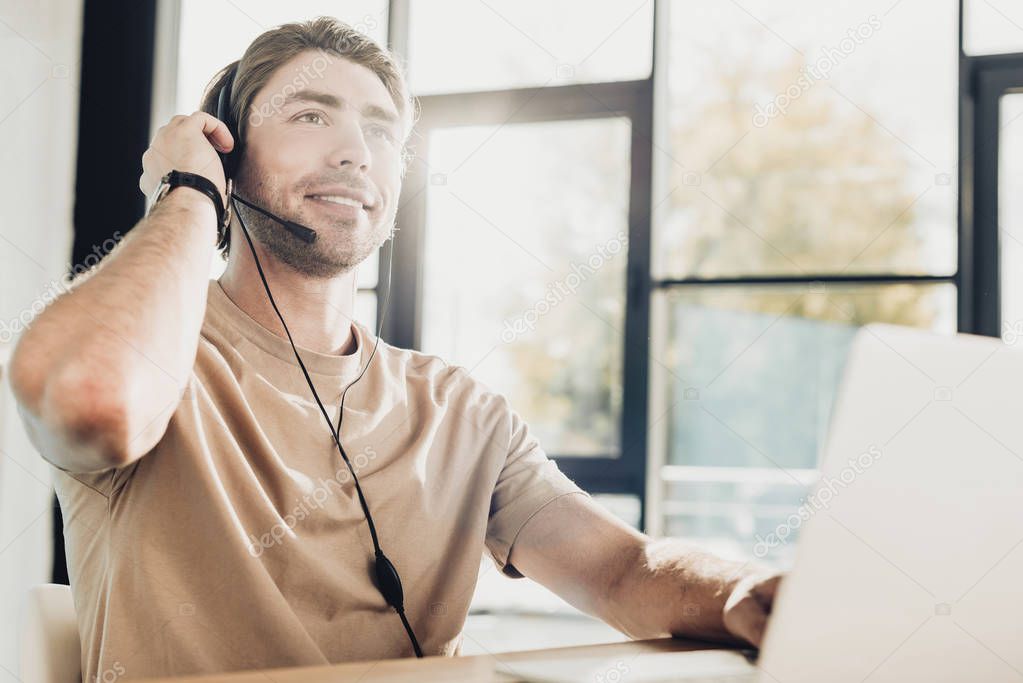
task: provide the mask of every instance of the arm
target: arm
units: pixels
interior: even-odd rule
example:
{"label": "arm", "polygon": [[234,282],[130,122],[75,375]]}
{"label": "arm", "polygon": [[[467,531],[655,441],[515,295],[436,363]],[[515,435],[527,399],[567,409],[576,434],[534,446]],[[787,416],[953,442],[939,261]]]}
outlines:
{"label": "arm", "polygon": [[[99,266],[44,310],[20,338],[11,361],[11,385],[28,433],[45,458],[69,471],[91,472],[129,464],[150,450],[161,438],[187,384],[195,358],[204,311],[210,264],[216,240],[216,213],[209,198],[190,188],[176,188],[153,209]],[[143,159],[145,171],[139,184],[143,191],[152,191],[165,171],[175,168],[207,175],[224,191],[223,170],[213,145],[226,150],[234,144],[225,126],[211,115],[200,113],[177,117],[160,129]]]}
{"label": "arm", "polygon": [[673,539],[656,540],[631,528],[587,497],[566,494],[540,510],[521,530],[512,548],[510,561],[525,575],[541,583],[578,608],[601,619],[633,638],[676,636],[731,642],[742,640],[759,645],[779,577],[746,564],[726,561]]}

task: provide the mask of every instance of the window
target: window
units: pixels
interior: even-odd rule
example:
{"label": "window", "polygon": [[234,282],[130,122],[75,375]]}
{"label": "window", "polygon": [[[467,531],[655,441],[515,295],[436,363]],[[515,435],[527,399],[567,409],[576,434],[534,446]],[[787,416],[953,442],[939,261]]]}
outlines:
{"label": "window", "polygon": [[973,55],[1012,53],[1023,51],[1023,8],[1016,0],[964,0],[964,26],[963,47],[966,54]]}
{"label": "window", "polygon": [[618,118],[450,128],[432,131],[429,139],[431,182],[427,191],[426,247],[424,256],[423,349],[471,369],[473,375],[505,393],[513,407],[522,414],[548,453],[569,456],[617,456],[620,446],[625,275],[630,157],[630,126],[627,119]]}
{"label": "window", "polygon": [[[655,156],[650,373],[652,422],[650,444],[650,528],[656,532],[699,539],[730,556],[753,557],[757,534],[766,535],[796,509],[812,481],[849,345],[858,326],[868,322],[888,322],[952,333],[957,325],[956,3],[950,1],[830,2],[825,6],[805,0],[694,3],[667,1],[660,30],[668,37],[664,65],[656,75],[666,95],[657,111],[660,147]],[[764,559],[786,564],[794,546],[785,543]]]}
{"label": "window", "polygon": [[1000,103],[999,179],[998,198],[1001,288],[1002,337],[1008,343],[1016,344],[1023,339],[1023,206],[1019,200],[1023,186],[1023,94],[1014,93],[1001,96]]}
{"label": "window", "polygon": [[[409,72],[423,111],[411,145],[416,156],[403,185],[391,296],[406,309],[383,334],[387,340],[433,353],[462,366],[508,400],[525,419],[541,445],[578,484],[632,526],[643,527],[646,384],[641,380],[646,354],[625,351],[647,337],[641,309],[648,242],[632,243],[648,220],[651,74],[654,2],[647,1],[597,7],[591,3],[493,3],[413,0],[409,5]],[[531,582],[509,580],[484,562],[466,629],[467,648],[508,650],[554,641],[567,645],[614,640],[616,634]],[[449,31],[452,16],[474,30]],[[513,606],[515,612],[492,624],[491,611],[507,612]]]}
{"label": "window", "polygon": [[644,0],[599,4],[582,0],[498,2],[494,0],[410,0],[409,75],[412,88],[418,95],[592,82],[637,80],[650,76],[654,1]]}
{"label": "window", "polygon": [[[699,538],[729,556],[751,556],[757,534],[765,537],[794,511],[808,491],[825,441],[832,407],[850,344],[858,326],[871,321],[917,326],[945,333],[955,332],[955,288],[952,284],[808,285],[683,287],[656,293],[654,307],[663,381],[653,383],[662,396],[653,404],[661,417],[660,442],[666,456],[654,500],[661,499],[664,534]],[[792,544],[777,546],[769,559],[783,563],[791,560]]]}
{"label": "window", "polygon": [[[955,270],[955,99],[955,4],[906,0],[886,14],[891,2],[779,2],[709,3],[669,2],[669,53],[666,73],[668,105],[660,114],[668,119],[666,167],[660,179],[663,198],[655,238],[655,274],[666,278],[823,273],[875,273],[952,274]],[[928,13],[927,29],[922,31],[918,16]]]}

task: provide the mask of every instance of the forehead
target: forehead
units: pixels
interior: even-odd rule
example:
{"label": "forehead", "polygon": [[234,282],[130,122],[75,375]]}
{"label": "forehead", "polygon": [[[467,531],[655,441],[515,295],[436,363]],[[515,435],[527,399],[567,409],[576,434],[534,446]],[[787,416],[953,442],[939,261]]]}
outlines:
{"label": "forehead", "polygon": [[304,91],[327,93],[359,110],[371,107],[391,113],[397,117],[398,113],[390,94],[379,77],[370,69],[338,55],[316,50],[307,50],[295,56],[277,68],[263,87],[256,93],[253,103],[256,107],[268,104],[276,108],[294,106],[295,95]]}

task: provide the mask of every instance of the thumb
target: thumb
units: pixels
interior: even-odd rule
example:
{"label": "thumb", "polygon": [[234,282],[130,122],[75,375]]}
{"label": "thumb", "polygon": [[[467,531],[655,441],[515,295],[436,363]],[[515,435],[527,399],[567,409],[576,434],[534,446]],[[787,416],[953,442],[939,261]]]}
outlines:
{"label": "thumb", "polygon": [[727,611],[724,617],[724,625],[732,634],[741,638],[756,647],[760,647],[767,621],[768,614],[758,601],[752,595],[748,594],[734,604],[731,609]]}

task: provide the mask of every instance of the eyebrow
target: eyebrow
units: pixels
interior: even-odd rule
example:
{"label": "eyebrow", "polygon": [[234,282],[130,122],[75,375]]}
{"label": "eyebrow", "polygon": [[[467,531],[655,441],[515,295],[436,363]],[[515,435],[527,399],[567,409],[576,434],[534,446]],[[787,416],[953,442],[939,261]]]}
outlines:
{"label": "eyebrow", "polygon": [[[305,89],[286,96],[281,109],[297,102],[314,102],[330,108],[343,109],[347,103],[345,99],[323,91]],[[396,126],[399,122],[398,116],[389,110],[377,105],[369,104],[360,109],[362,116],[366,118],[380,120]]]}

